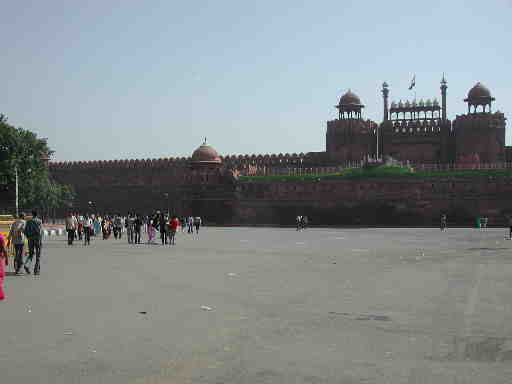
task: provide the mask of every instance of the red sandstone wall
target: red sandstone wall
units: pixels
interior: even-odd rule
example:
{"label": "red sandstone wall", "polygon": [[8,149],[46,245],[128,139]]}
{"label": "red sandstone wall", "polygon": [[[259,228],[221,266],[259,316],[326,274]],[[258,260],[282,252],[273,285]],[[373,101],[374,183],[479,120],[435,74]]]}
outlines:
{"label": "red sandstone wall", "polygon": [[[251,224],[256,223],[293,224],[294,217],[299,214],[309,215],[313,224],[402,225],[437,225],[440,212],[447,212],[451,224],[470,225],[476,215],[488,215],[491,225],[504,224],[504,213],[512,212],[512,177],[462,177],[421,179],[411,178],[350,180],[346,179],[313,181],[235,182],[223,171],[190,171],[183,162],[169,168],[165,163],[143,161],[129,168],[111,163],[97,165],[89,164],[53,165],[49,167],[55,180],[75,186],[78,196],[76,204],[77,209],[104,212],[125,212],[131,209],[146,214],[156,209],[166,210],[167,206],[178,215],[200,214],[211,223]],[[88,205],[89,201],[94,203],[93,208]]]}
{"label": "red sandstone wall", "polygon": [[447,213],[451,224],[471,225],[477,215],[487,215],[491,225],[505,224],[504,214],[512,211],[512,203],[509,198],[512,193],[512,178],[481,177],[459,178],[406,179],[330,180],[315,182],[240,183],[241,194],[238,215],[242,223],[265,222],[273,222],[283,224],[293,224],[294,216],[305,214],[311,218],[313,223],[322,224],[383,225],[437,225],[441,212]]}
{"label": "red sandstone wall", "polygon": [[477,153],[482,163],[497,163],[505,161],[505,119],[503,113],[496,113],[492,114],[486,113],[481,113],[477,114],[473,114],[458,116],[454,122],[456,157],[457,160]]}

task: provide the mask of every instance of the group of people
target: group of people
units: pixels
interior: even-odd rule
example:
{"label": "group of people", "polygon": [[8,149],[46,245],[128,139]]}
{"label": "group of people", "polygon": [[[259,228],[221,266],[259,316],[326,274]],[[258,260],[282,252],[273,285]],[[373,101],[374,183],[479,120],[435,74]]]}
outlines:
{"label": "group of people", "polygon": [[[482,229],[483,230],[487,229],[488,225],[488,217],[484,216],[477,216],[476,219],[475,227],[478,229]],[[441,214],[440,221],[440,230],[444,232],[447,228],[447,215],[445,214]],[[512,217],[508,217],[507,220],[508,220],[510,229],[509,236],[512,240]]]}
{"label": "group of people", "polygon": [[[0,281],[5,273],[5,268],[9,263],[9,254],[8,249],[13,246],[14,252],[14,256],[13,263],[14,271],[17,276],[23,275],[22,267],[26,274],[31,274],[31,266],[35,255],[35,262],[33,272],[35,276],[40,274],[40,264],[43,231],[42,228],[42,222],[38,215],[37,211],[32,211],[32,216],[27,220],[25,220],[25,213],[20,213],[11,226],[6,240],[2,234],[0,234]],[[2,296],[3,292],[0,292],[0,296]]]}
{"label": "group of people", "polygon": [[112,216],[108,215],[101,216],[97,215],[82,214],[69,212],[65,220],[65,225],[68,236],[68,245],[73,245],[74,240],[78,238],[79,242],[84,238],[84,245],[90,245],[90,241],[91,237],[102,235],[103,240],[108,240],[113,233],[115,239],[121,239],[124,232],[125,233],[129,244],[142,244],[142,234],[146,232],[147,238],[147,244],[154,244],[158,233],[160,234],[160,238],[162,245],[166,244],[175,245],[175,235],[180,225],[183,232],[187,227],[189,234],[198,233],[202,223],[201,217],[182,217],[181,219],[176,216],[157,211],[156,213],[145,216],[131,212],[124,216],[117,214]]}

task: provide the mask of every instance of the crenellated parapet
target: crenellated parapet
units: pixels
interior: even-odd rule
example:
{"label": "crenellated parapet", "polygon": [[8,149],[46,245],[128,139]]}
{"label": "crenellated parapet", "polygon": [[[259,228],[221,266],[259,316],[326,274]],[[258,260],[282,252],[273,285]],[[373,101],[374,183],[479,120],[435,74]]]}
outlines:
{"label": "crenellated parapet", "polygon": [[190,161],[190,157],[173,158],[148,159],[134,159],[112,160],[85,161],[59,162],[50,162],[49,166],[51,170],[68,169],[80,169],[103,168],[162,168],[183,167],[188,165]]}
{"label": "crenellated parapet", "polygon": [[[53,162],[49,164],[51,170],[68,169],[114,168],[160,168],[185,167],[189,165],[191,161],[191,157],[180,157],[176,158],[144,159],[108,160],[93,161]],[[293,165],[299,165],[307,161],[311,162],[314,157],[314,154],[296,153],[282,153],[278,154],[258,154],[232,155],[220,156],[222,163],[228,167],[233,169],[250,165],[280,166]]]}

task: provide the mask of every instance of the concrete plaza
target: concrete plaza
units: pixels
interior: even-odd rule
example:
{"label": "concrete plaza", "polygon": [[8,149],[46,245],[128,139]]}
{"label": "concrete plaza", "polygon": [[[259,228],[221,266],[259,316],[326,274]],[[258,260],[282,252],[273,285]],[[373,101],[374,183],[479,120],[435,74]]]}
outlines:
{"label": "concrete plaza", "polygon": [[68,246],[63,236],[45,241],[41,276],[8,276],[5,281],[7,300],[0,304],[0,382],[5,384],[140,383],[160,384],[167,383],[386,383],[401,384],[478,383],[499,384],[512,382],[512,241],[505,240],[506,230],[451,229],[443,233],[435,229],[309,229],[298,233],[293,229],[252,228],[204,228],[198,236],[179,233],[176,246],[146,245],[130,246],[123,240],[93,240],[91,247]]}

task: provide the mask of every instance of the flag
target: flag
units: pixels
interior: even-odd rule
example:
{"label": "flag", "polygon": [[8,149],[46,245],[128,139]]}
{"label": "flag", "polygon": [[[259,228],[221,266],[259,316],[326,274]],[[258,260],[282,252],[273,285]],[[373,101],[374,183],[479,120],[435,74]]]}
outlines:
{"label": "flag", "polygon": [[411,81],[410,85],[408,89],[411,90],[412,90],[412,89],[415,85],[415,75],[414,75]]}

